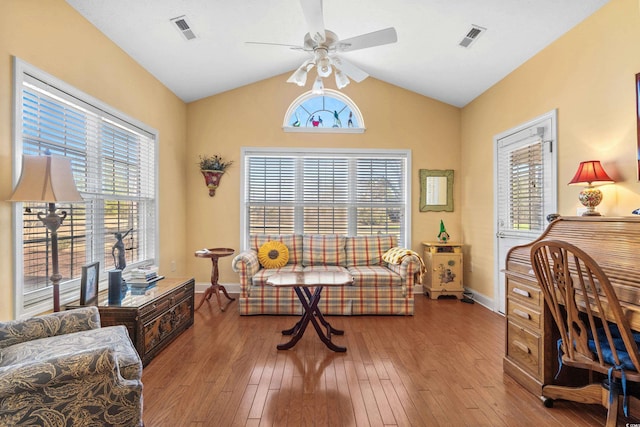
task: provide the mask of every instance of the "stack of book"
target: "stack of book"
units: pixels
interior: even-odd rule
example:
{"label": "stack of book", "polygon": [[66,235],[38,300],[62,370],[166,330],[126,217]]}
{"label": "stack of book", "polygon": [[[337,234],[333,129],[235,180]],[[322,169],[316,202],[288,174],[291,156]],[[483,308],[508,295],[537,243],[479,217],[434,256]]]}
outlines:
{"label": "stack of book", "polygon": [[129,280],[126,282],[133,288],[146,288],[155,285],[156,282],[164,278],[164,276],[158,275],[158,268],[155,266],[149,266],[145,267],[140,267],[132,270]]}

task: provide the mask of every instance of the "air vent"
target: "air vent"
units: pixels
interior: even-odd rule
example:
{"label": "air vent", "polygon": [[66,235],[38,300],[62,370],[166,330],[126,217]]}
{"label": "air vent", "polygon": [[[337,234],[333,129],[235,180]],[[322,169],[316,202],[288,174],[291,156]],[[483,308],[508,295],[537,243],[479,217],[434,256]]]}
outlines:
{"label": "air vent", "polygon": [[467,33],[459,44],[461,46],[467,48],[483,33],[486,31],[486,28],[480,27],[481,26],[472,25],[471,29]]}
{"label": "air vent", "polygon": [[196,38],[196,36],[188,22],[185,15],[174,18],[170,20],[176,27],[180,33],[184,36],[186,40],[191,40]]}

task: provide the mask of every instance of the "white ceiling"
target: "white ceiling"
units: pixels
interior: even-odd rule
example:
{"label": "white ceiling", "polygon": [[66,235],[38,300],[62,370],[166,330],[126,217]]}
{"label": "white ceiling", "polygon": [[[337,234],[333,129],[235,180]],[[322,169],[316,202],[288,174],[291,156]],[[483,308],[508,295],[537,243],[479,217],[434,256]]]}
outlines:
{"label": "white ceiling", "polygon": [[[393,26],[399,35],[397,43],[341,54],[375,78],[458,107],[464,106],[556,39],[604,5],[609,0],[325,0],[324,5],[324,24],[342,39]],[[302,45],[307,26],[298,0],[66,0],[69,4],[186,103],[294,70],[307,58],[309,54],[279,46],[245,44],[249,41]],[[197,38],[190,41],[186,40],[169,20],[185,14]],[[488,29],[467,50],[458,45],[473,24]],[[313,80],[309,78],[306,88],[300,88],[301,93],[309,88]]]}

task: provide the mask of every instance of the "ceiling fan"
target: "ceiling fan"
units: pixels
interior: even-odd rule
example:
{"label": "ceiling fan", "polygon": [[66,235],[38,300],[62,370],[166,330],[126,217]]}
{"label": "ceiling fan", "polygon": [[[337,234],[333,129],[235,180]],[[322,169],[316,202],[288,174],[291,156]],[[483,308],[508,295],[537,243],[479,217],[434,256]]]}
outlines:
{"label": "ceiling fan", "polygon": [[334,32],[325,29],[323,17],[323,0],[300,0],[303,12],[309,31],[304,37],[303,46],[286,45],[274,43],[252,42],[247,43],[286,46],[295,50],[301,50],[311,53],[312,57],[304,62],[289,78],[287,82],[302,86],[306,85],[307,75],[316,66],[317,74],[313,88],[313,93],[322,93],[323,89],[322,78],[328,77],[335,68],[334,73],[337,87],[341,89],[350,83],[349,77],[358,83],[368,77],[367,73],[337,54],[397,42],[397,34],[395,28],[391,27],[343,40],[340,40]]}

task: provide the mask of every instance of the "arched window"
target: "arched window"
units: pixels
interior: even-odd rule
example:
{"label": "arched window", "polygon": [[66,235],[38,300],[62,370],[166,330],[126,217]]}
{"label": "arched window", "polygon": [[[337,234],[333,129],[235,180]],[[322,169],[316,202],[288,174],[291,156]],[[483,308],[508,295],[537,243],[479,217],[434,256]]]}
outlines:
{"label": "arched window", "polygon": [[315,94],[310,91],[303,94],[293,101],[285,115],[283,126],[284,132],[316,132],[339,133],[363,133],[365,129],[364,120],[360,111],[352,100],[340,92],[326,88],[323,94]]}

